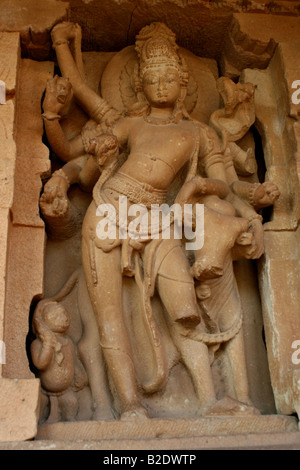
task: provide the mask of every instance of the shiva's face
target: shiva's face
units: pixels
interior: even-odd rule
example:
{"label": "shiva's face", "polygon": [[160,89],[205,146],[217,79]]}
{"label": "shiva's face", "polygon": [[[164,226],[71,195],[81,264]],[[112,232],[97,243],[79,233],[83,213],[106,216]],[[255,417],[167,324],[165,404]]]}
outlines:
{"label": "shiva's face", "polygon": [[143,74],[143,90],[146,98],[150,105],[154,107],[165,108],[174,107],[175,103],[180,95],[181,87],[181,82],[178,70],[174,67],[164,64],[151,67]]}

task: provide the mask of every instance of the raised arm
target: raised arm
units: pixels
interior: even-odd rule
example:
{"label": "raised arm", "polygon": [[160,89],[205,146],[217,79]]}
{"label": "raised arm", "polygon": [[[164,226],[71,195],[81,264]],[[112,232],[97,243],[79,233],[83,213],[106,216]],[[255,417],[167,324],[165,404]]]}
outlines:
{"label": "raised arm", "polygon": [[79,25],[67,22],[63,22],[55,26],[52,31],[51,35],[59,67],[63,77],[68,78],[72,86],[74,95],[76,100],[86,113],[94,120],[98,123],[109,118],[113,119],[121,115],[116,111],[111,106],[86,84],[83,76],[76,63],[69,47],[71,42],[75,40],[78,35],[81,35],[81,30]]}
{"label": "raised arm", "polygon": [[202,162],[206,175],[210,178],[214,178],[219,179],[227,183],[229,191],[226,200],[230,202],[234,207],[236,209],[237,215],[246,218],[249,222],[248,231],[253,234],[253,242],[251,246],[247,248],[247,252],[245,257],[254,259],[259,257],[264,253],[263,238],[263,233],[262,218],[250,204],[232,192],[230,188],[228,179],[224,163],[224,159],[219,139],[215,131],[208,127],[204,127],[202,131],[203,132],[202,139],[203,143],[202,152]]}
{"label": "raised arm", "polygon": [[206,175],[209,178],[215,178],[224,181],[228,186],[228,192],[226,199],[234,206],[237,211],[238,215],[246,218],[250,220],[254,218],[260,218],[252,206],[231,191],[232,178],[228,174],[224,162],[224,157],[219,138],[215,131],[207,126],[202,128],[202,140],[203,144],[200,158]]}
{"label": "raised arm", "polygon": [[202,196],[209,195],[216,195],[223,199],[228,195],[229,191],[228,185],[223,181],[219,179],[211,179],[203,178],[198,175],[193,178],[185,183],[180,190],[176,197],[175,202],[181,204],[189,204],[197,202]]}
{"label": "raised arm", "polygon": [[54,153],[64,162],[68,162],[73,159],[84,154],[84,150],[82,140],[80,134],[71,140],[68,140],[61,126],[60,121],[65,109],[67,108],[72,99],[73,92],[69,80],[56,76],[52,79],[47,81],[45,97],[43,103],[43,112],[42,116],[44,120],[45,128],[48,140]]}

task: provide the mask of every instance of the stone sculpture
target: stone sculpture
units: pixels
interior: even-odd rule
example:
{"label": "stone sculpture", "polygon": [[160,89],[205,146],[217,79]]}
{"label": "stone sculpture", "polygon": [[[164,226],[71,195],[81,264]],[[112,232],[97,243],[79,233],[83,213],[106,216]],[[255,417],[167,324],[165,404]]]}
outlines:
{"label": "stone sculpture", "polygon": [[[128,57],[126,66],[120,74],[120,88],[114,92],[123,98],[119,108],[105,99],[104,95],[110,96],[114,90],[106,90],[103,83],[102,97],[88,85],[78,50],[81,34],[79,26],[71,23],[61,23],[52,30],[52,38],[61,75],[48,82],[43,108],[45,128],[51,149],[65,165],[54,171],[41,196],[40,206],[50,236],[66,238],[81,229],[81,220],[68,195],[69,188],[75,184],[92,196],[82,224],[82,256],[83,284],[87,289],[93,312],[89,317],[81,307],[83,330],[96,319],[99,333],[86,343],[90,352],[100,343],[108,376],[104,379],[103,361],[98,355],[86,371],[90,385],[99,374],[106,383],[91,386],[92,402],[102,386],[109,388],[108,394],[99,399],[93,419],[111,419],[117,415],[123,420],[144,420],[155,415],[147,399],[153,396],[158,403],[165,389],[170,386],[170,372],[176,363],[182,363],[193,384],[197,413],[201,416],[232,414],[258,414],[250,399],[243,337],[243,322],[241,305],[233,269],[234,259],[257,259],[264,253],[261,208],[271,205],[280,196],[277,187],[270,182],[256,183],[239,180],[239,173],[251,174],[255,173],[255,161],[251,150],[240,149],[238,142],[249,130],[255,118],[253,85],[220,78],[217,83],[224,105],[211,114],[209,123],[202,122],[191,116],[186,107],[188,93],[189,69],[185,52],[177,46],[174,35],[163,23],[154,23],[143,28],[136,38],[135,48],[124,52]],[[204,208],[204,243],[189,250],[185,249],[187,240],[176,237],[177,224],[186,227],[197,237],[197,209],[201,203]],[[232,373],[226,376],[228,385],[223,395],[216,390],[212,370],[215,354],[221,348]],[[170,217],[170,235],[165,239],[162,223],[153,224],[152,211],[164,204],[181,208],[180,217]],[[43,339],[33,343],[33,360],[39,369],[39,356],[35,351]],[[37,316],[34,324],[38,337],[46,336]],[[67,130],[72,117],[76,116],[76,129]],[[52,378],[51,366],[46,365],[44,374]],[[107,412],[100,412],[102,398]],[[185,214],[185,207],[193,208],[191,213]],[[65,363],[71,375],[73,365]],[[99,233],[99,227],[106,227],[106,232]],[[125,218],[122,205],[126,202]],[[112,225],[116,230],[108,235]],[[51,383],[45,388],[51,392]]]}
{"label": "stone sculpture", "polygon": [[64,307],[55,301],[50,301],[46,302],[40,302],[39,307],[36,311],[33,322],[37,337],[31,344],[31,353],[33,361],[39,372],[38,375],[41,381],[42,393],[44,398],[42,406],[42,414],[48,415],[44,408],[50,405],[48,422],[55,422],[60,419],[68,421],[75,419],[78,411],[78,399],[75,392],[82,389],[86,385],[87,377],[82,365],[77,356],[74,344],[68,333],[68,329],[70,325],[70,318],[68,313]]}

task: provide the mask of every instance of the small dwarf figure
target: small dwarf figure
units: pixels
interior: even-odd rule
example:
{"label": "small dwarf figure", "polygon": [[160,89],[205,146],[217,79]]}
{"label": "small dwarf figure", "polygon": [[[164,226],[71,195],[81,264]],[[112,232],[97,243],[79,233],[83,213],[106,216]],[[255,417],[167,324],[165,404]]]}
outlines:
{"label": "small dwarf figure", "polygon": [[75,419],[78,411],[78,400],[75,392],[81,390],[87,383],[87,377],[82,365],[76,355],[75,345],[68,334],[68,330],[70,325],[70,317],[63,305],[55,301],[41,302],[42,308],[39,305],[34,315],[33,324],[37,338],[31,343],[31,354],[33,362],[38,371],[38,377],[40,378],[43,396],[42,401],[42,417],[45,418],[47,406],[51,405],[47,422],[70,421]]}

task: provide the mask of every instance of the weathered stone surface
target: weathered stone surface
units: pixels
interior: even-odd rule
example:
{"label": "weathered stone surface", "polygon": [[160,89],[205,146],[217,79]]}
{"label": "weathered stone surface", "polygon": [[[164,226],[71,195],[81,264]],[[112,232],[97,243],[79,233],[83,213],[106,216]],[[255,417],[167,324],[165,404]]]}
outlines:
{"label": "weathered stone surface", "polygon": [[[53,64],[49,62],[38,62],[27,59],[23,59],[20,64],[20,80],[17,97],[18,107],[18,113],[15,124],[14,141],[17,151],[17,157],[15,162],[14,175],[10,177],[9,181],[14,181],[13,201],[11,205],[11,222],[9,232],[9,244],[7,264],[5,315],[5,343],[7,344],[6,363],[3,367],[3,373],[5,377],[31,378],[26,350],[26,339],[28,332],[28,315],[33,298],[42,294],[43,289],[44,249],[45,241],[44,224],[39,214],[38,200],[42,185],[41,177],[49,172],[49,149],[42,143],[43,129],[43,122],[41,116],[41,98],[45,88],[47,80],[53,75]],[[14,334],[17,327],[18,335]]]}
{"label": "weathered stone surface", "polygon": [[244,417],[215,417],[199,419],[181,420],[177,419],[167,420],[152,419],[144,422],[124,423],[120,422],[91,422],[46,424],[39,427],[37,439],[42,440],[52,440],[60,435],[60,439],[69,440],[92,440],[99,439],[108,440],[113,438],[122,440],[125,439],[152,439],[158,437],[164,439],[176,438],[180,434],[181,438],[207,436],[221,436],[230,434],[237,435],[270,432],[268,433],[292,432],[297,430],[297,420],[293,417],[288,417],[272,415],[268,416]]}
{"label": "weathered stone surface", "polygon": [[14,187],[14,174],[16,154],[16,146],[14,137],[15,123],[15,117],[16,107],[15,100],[11,99],[16,93],[20,55],[19,33],[0,33],[0,78],[5,83],[6,93],[6,103],[0,106],[0,136],[1,142],[0,157],[0,207],[6,208],[11,207]]}
{"label": "weathered stone surface", "polygon": [[18,113],[16,121],[16,126],[15,137],[18,155],[16,162],[15,177],[15,190],[12,210],[13,224],[33,226],[44,226],[39,214],[39,210],[37,202],[42,185],[41,178],[49,172],[50,165],[49,160],[49,149],[42,143],[43,129],[43,121],[41,115],[41,98],[45,89],[47,80],[53,76],[53,63],[49,62],[38,62],[24,58],[21,62],[20,73],[22,81],[19,87],[18,99]]}
{"label": "weathered stone surface", "polygon": [[[12,206],[14,187],[14,176],[16,156],[16,145],[14,136],[16,113],[16,108],[14,96],[16,92],[18,76],[18,69],[20,57],[19,37],[19,33],[0,33],[0,79],[5,82],[6,94],[5,104],[0,104],[0,138],[1,142],[0,153],[0,213],[1,217],[0,242],[1,249],[0,272],[1,285],[0,290],[0,338],[6,348],[4,333],[6,290],[8,249],[9,245],[9,232],[10,210]],[[2,376],[2,361],[0,361],[0,376]]]}
{"label": "weathered stone surface", "polygon": [[276,49],[278,43],[290,42],[292,44],[298,42],[298,33],[300,26],[300,19],[291,17],[285,18],[284,27],[281,27],[282,22],[282,18],[272,15],[267,16],[258,14],[246,15],[242,13],[235,13],[228,28],[225,33],[225,38],[221,52],[221,59],[220,61],[222,74],[227,76],[238,77],[243,69],[248,68],[257,68],[264,69],[268,64]]}
{"label": "weathered stone surface", "polygon": [[267,178],[276,183],[282,194],[274,206],[270,221],[265,224],[265,256],[259,261],[260,283],[260,288],[263,311],[264,325],[270,372],[277,412],[287,414],[295,412],[298,407],[293,381],[294,373],[298,366],[292,363],[292,342],[298,339],[300,330],[299,313],[299,302],[297,285],[300,275],[298,242],[299,204],[299,180],[297,174],[297,137],[294,132],[294,127],[290,117],[292,112],[291,105],[291,77],[295,77],[295,67],[289,50],[288,43],[282,43],[277,49],[273,56],[267,69],[261,71],[248,69],[244,71],[244,80],[250,81],[256,85],[256,104],[257,126],[262,137]]}
{"label": "weathered stone surface", "polygon": [[289,96],[287,96],[287,87],[283,73],[283,69],[279,50],[277,50],[272,59],[268,68],[262,71],[247,69],[244,71],[243,80],[252,82],[256,87],[255,99],[256,109],[256,126],[262,138],[266,171],[266,177],[278,185],[281,192],[281,196],[275,204],[272,215],[272,220],[265,225],[265,229],[271,230],[296,229],[299,218],[299,193],[297,171],[295,155],[296,147],[296,142],[292,135],[291,122],[289,118]]}
{"label": "weathered stone surface", "polygon": [[[232,206],[232,219],[225,218],[220,225],[212,217],[210,228],[206,229],[213,236],[205,238],[208,243],[204,247],[208,258],[220,248],[222,261],[206,261],[208,272],[202,277],[201,257],[204,257],[201,249],[195,253],[195,265],[198,259],[199,273],[195,271],[194,276],[201,283],[213,279],[211,283],[211,294],[203,299],[210,299],[202,306],[217,325],[219,321],[218,316],[222,317],[224,331],[218,331],[219,325],[215,336],[208,338],[204,341],[220,344],[218,355],[214,356],[214,352],[203,347],[201,331],[197,330],[190,332],[194,342],[184,339],[184,332],[176,331],[176,326],[186,321],[185,315],[195,317],[198,311],[198,304],[190,285],[195,285],[190,270],[181,270],[182,279],[176,276],[177,264],[187,260],[183,251],[179,250],[173,252],[170,248],[173,239],[166,241],[166,254],[164,255],[162,272],[157,272],[157,290],[151,286],[156,295],[153,300],[154,318],[150,319],[152,315],[151,306],[146,304],[146,297],[139,300],[135,286],[142,289],[141,283],[146,281],[139,278],[138,267],[135,273],[136,277],[130,285],[125,278],[125,272],[127,268],[127,259],[123,260],[123,250],[121,265],[118,257],[111,258],[117,251],[112,252],[103,248],[92,253],[86,252],[85,248],[91,245],[91,239],[87,238],[93,229],[95,221],[86,222],[95,207],[92,202],[83,223],[82,256],[86,284],[89,290],[89,297],[95,311],[102,342],[105,346],[103,352],[111,379],[116,388],[104,380],[111,393],[112,407],[121,420],[141,416],[174,418],[179,416],[188,417],[206,413],[212,402],[219,401],[218,414],[222,414],[222,407],[224,412],[238,416],[241,409],[245,414],[254,413],[248,387],[247,368],[243,341],[244,335],[240,327],[242,320],[241,306],[232,271],[231,249],[238,235],[248,229],[247,221],[234,218],[235,211]],[[211,184],[221,185],[226,170],[223,163],[219,158],[219,144],[217,144],[217,133],[210,138],[208,129],[197,121],[208,123],[211,115],[218,111],[225,121],[229,115],[231,128],[230,139],[237,140],[245,135],[254,121],[255,115],[253,107],[253,86],[248,84],[236,84],[230,80],[226,81],[223,98],[225,107],[228,102],[228,108],[225,113],[223,106],[218,110],[220,100],[218,93],[222,93],[216,84],[217,70],[214,61],[203,60],[180,48],[175,48],[173,34],[170,29],[161,23],[155,23],[143,29],[137,38],[136,47],[138,53],[130,46],[115,54],[104,70],[101,81],[101,98],[87,88],[84,73],[79,72],[67,48],[77,47],[81,36],[80,28],[72,22],[56,26],[52,32],[52,38],[56,48],[57,59],[63,78],[56,77],[49,83],[43,103],[46,133],[52,149],[62,161],[68,162],[54,173],[46,184],[40,202],[41,211],[45,219],[49,236],[55,249],[55,241],[58,255],[61,246],[67,247],[67,243],[61,245],[58,240],[67,240],[79,233],[80,219],[75,217],[74,226],[70,209],[72,203],[68,193],[70,185],[81,181],[77,171],[82,171],[74,159],[79,153],[93,152],[79,145],[85,144],[85,127],[82,132],[82,140],[77,139],[78,149],[73,155],[74,146],[68,145],[62,146],[64,129],[63,124],[72,123],[72,115],[65,111],[66,104],[74,97],[88,115],[101,123],[106,113],[111,113],[112,119],[120,120],[119,124],[126,127],[119,138],[127,144],[129,154],[124,169],[131,167],[130,174],[142,180],[135,180],[132,184],[138,187],[146,181],[154,185],[148,192],[155,192],[155,188],[162,186],[167,192],[174,182],[173,193],[167,195],[173,203],[180,188],[184,177],[180,172],[189,158],[193,161],[188,178],[194,175],[198,185],[202,180],[200,176],[195,174],[197,166],[192,159],[199,158],[199,164],[204,161],[208,148],[211,156],[218,155],[216,163],[217,173],[208,173],[210,166],[206,164],[207,187]],[[59,389],[61,396],[52,396],[51,385],[56,376],[56,360],[47,364],[47,368],[41,365],[40,353],[45,347],[45,354],[50,358],[52,354],[56,355],[56,349],[54,352],[47,347],[48,337],[46,333],[52,330],[54,338],[56,332],[48,317],[49,311],[63,312],[68,311],[71,317],[70,324],[74,328],[67,334],[68,326],[64,330],[64,337],[67,345],[70,337],[81,352],[81,330],[86,343],[81,357],[91,382],[91,394],[96,393],[92,387],[92,379],[97,378],[102,367],[101,363],[95,368],[96,360],[87,362],[83,353],[94,354],[99,340],[96,336],[85,338],[85,331],[94,332],[96,328],[91,328],[93,317],[88,315],[89,300],[80,310],[77,302],[69,302],[73,286],[75,291],[79,283],[80,261],[78,268],[65,284],[62,280],[62,270],[59,274],[52,271],[53,277],[61,281],[60,290],[54,295],[50,305],[46,297],[37,304],[33,317],[33,325],[37,325],[35,338],[32,351],[32,360],[38,371],[43,389],[47,391],[50,402],[50,416],[48,406],[44,407],[43,419],[53,420],[52,407],[56,422],[63,418],[57,411],[61,407],[60,398],[68,393],[74,377],[72,373],[72,360],[63,364],[69,364],[70,380],[65,388]],[[160,92],[154,93],[157,82],[161,86],[160,79],[165,81],[171,67],[174,72],[163,97]],[[250,212],[244,217],[255,218],[261,225],[261,218],[256,211],[252,202],[243,206]],[[152,169],[150,180],[147,163],[138,159],[150,156],[153,162],[162,161],[167,165],[162,167],[155,162]],[[175,151],[176,165],[173,170],[174,174],[171,178],[168,169],[170,162],[165,162],[166,154],[171,158]],[[99,127],[91,134],[102,149],[103,139],[112,139],[116,136],[98,136]],[[105,419],[103,413],[111,414],[111,408],[101,402],[99,406],[100,420]],[[76,398],[74,397],[74,407],[70,405],[70,412],[79,421],[83,414],[76,415]],[[240,107],[242,102],[245,106],[240,120],[236,118],[235,107]],[[118,194],[128,193],[119,182],[121,186],[117,187],[114,201],[118,199]],[[131,195],[137,192],[130,189],[129,197],[147,198],[151,201],[153,196]],[[143,80],[150,69],[157,81]],[[238,99],[231,110],[232,101],[226,97],[226,91]],[[226,392],[238,401],[223,402],[222,398],[226,396]],[[102,315],[107,310],[103,303],[104,298],[107,303],[107,308],[111,313],[109,319]],[[120,268],[124,262],[126,266],[123,272],[124,280],[119,279]],[[262,252],[262,237],[259,238],[257,258]],[[112,107],[125,112],[127,117],[117,115]],[[214,280],[223,273],[223,266],[226,273],[219,284]],[[181,145],[186,141],[191,145],[191,153]],[[233,328],[232,324],[235,317],[239,319],[238,328]],[[214,361],[214,377],[210,367],[209,359]],[[151,263],[155,263],[156,250],[151,255]],[[118,181],[121,171],[117,168],[115,175]],[[265,411],[265,404],[259,403],[258,408]],[[221,206],[213,217],[223,213]],[[74,44],[69,40],[70,36],[78,39]],[[96,189],[93,193],[95,203],[98,196]],[[145,265],[144,277],[150,276]],[[115,152],[116,148],[115,138],[111,149]],[[70,82],[72,84],[74,96],[70,94]],[[144,314],[150,315],[147,321],[142,319]],[[221,273],[213,270],[218,266],[219,262]],[[144,143],[143,138],[145,132],[149,136]],[[78,135],[81,130],[81,123],[78,121]],[[137,390],[137,383],[142,391],[143,387],[146,393]],[[64,120],[59,120],[59,115],[64,114]],[[85,226],[91,223],[88,233]],[[45,266],[48,271],[52,261]],[[225,360],[223,355],[224,351],[228,352]],[[227,312],[234,317],[226,318]],[[120,252],[120,243],[115,245]],[[145,327],[144,320],[149,326],[149,330]],[[189,117],[184,113],[190,113],[190,119],[183,119]],[[151,284],[154,280],[150,277],[148,282]],[[173,258],[167,258],[172,251]],[[169,85],[173,94],[169,95]],[[82,331],[77,325],[82,323]],[[196,131],[199,127],[199,139]],[[160,391],[160,397],[154,395]],[[69,232],[70,227],[74,227],[73,231]],[[151,344],[148,351],[146,344]],[[213,175],[221,177],[213,179]],[[147,339],[148,330],[151,334]],[[104,388],[101,383],[99,390]],[[95,109],[100,111],[95,115]],[[171,133],[176,129],[176,135]],[[102,197],[102,187],[99,195]],[[62,258],[58,259],[57,263],[61,262]],[[169,281],[159,281],[165,278]],[[117,308],[115,302],[120,302]],[[202,135],[200,129],[206,133]],[[56,255],[52,251],[54,260]],[[222,255],[226,260],[226,267]],[[178,316],[178,323],[174,323]],[[132,352],[128,350],[128,343]],[[123,321],[126,326],[123,330]],[[65,412],[62,406],[61,413]],[[194,357],[198,359],[193,363]],[[61,303],[60,308],[56,303]],[[210,352],[212,356],[208,359]],[[55,389],[61,385],[57,384]],[[183,99],[185,104],[183,109]],[[145,261],[141,259],[141,264]]]}
{"label": "weathered stone surface", "polygon": [[1,147],[0,154],[1,152],[0,169],[0,207],[11,207],[12,205],[14,186],[14,176],[16,156],[16,145],[14,137],[15,106],[15,100],[8,100],[6,104],[0,105],[0,131]]}
{"label": "weathered stone surface", "polygon": [[50,36],[50,30],[57,22],[67,19],[68,3],[54,0],[43,0],[42,2],[38,0],[2,0],[0,12],[0,31],[7,31],[11,32],[16,31],[20,32],[23,53],[32,57],[38,60],[45,59],[51,51]]}
{"label": "weathered stone surface", "polygon": [[30,378],[34,375],[30,370],[26,346],[27,336],[29,332],[28,317],[32,301],[35,296],[41,296],[43,289],[43,258],[44,252],[45,236],[43,227],[10,226],[9,244],[7,265],[6,288],[5,316],[4,325],[4,338],[6,345],[6,364],[3,366],[2,373],[4,377],[15,378]]}
{"label": "weathered stone surface", "polygon": [[[13,33],[9,33],[1,32],[0,35],[1,48],[0,51],[0,72],[1,80],[5,82],[6,86],[6,91],[7,95],[13,95],[16,91],[18,69],[20,57],[20,53],[19,49],[20,43],[20,36],[18,32]],[[1,16],[1,9],[0,14]]]}
{"label": "weathered stone surface", "polygon": [[0,378],[0,442],[27,440],[32,439],[36,436],[39,411],[39,399],[40,387],[38,379],[25,380]]}
{"label": "weathered stone surface", "polygon": [[[143,26],[154,21],[163,21],[176,33],[178,43],[182,46],[201,56],[209,57],[215,57],[222,42],[222,35],[231,18],[231,9],[226,6],[220,9],[210,6],[209,2],[196,0],[188,3],[176,0],[159,0],[154,2],[131,0],[120,1],[114,0],[107,0],[101,1],[101,5],[95,1],[89,2],[78,0],[71,0],[70,5],[70,20],[79,23],[83,28],[83,50],[117,51],[129,44],[133,44],[135,36]],[[109,34],[112,29],[115,35]]]}
{"label": "weathered stone surface", "polygon": [[[0,244],[1,248],[0,255],[0,270],[1,274],[0,281],[0,341],[3,341],[2,347],[6,349],[6,345],[4,341],[4,324],[5,302],[6,280],[7,254],[8,252],[8,230],[9,224],[10,212],[8,208],[0,208],[0,218],[1,222],[0,227]],[[0,361],[0,378],[2,375],[2,370],[3,364],[6,360],[6,357],[5,360]]]}
{"label": "weathered stone surface", "polygon": [[[75,440],[82,439],[82,447],[93,448],[87,441],[101,438],[111,448],[167,448],[203,448],[237,448],[243,446],[262,448],[271,444],[296,448],[300,444],[295,438],[298,421],[295,417],[274,416],[275,411],[285,414],[300,413],[300,369],[291,360],[292,342],[298,339],[300,328],[298,309],[300,301],[297,287],[300,276],[299,253],[299,110],[291,102],[291,85],[298,77],[299,12],[295,2],[209,2],[202,0],[135,1],[125,0],[72,0],[68,2],[49,0],[42,2],[13,0],[4,2],[0,18],[0,43],[5,45],[0,61],[7,84],[7,105],[0,107],[0,137],[3,142],[0,163],[0,246],[3,250],[0,257],[0,340],[4,339],[8,349],[1,375],[12,378],[33,378],[31,362],[40,370],[29,351],[33,333],[38,341],[54,348],[54,363],[46,371],[43,384],[47,388],[57,371],[72,372],[73,355],[65,359],[61,352],[61,344],[76,344],[83,360],[90,381],[86,386],[84,375],[76,406],[70,389],[77,377],[71,374],[66,387],[51,395],[52,419],[65,419],[62,394],[69,393],[70,409],[78,422],[40,425],[37,446],[60,448],[57,439],[65,442],[64,446],[76,446]],[[226,312],[237,308],[239,294],[243,305],[243,332],[239,336],[239,343],[227,339],[218,349],[211,348],[208,364],[214,356],[213,379],[218,405],[212,408],[211,413],[227,413],[227,417],[189,419],[207,411],[199,408],[203,391],[210,381],[203,382],[198,366],[204,355],[201,349],[180,350],[182,337],[171,338],[169,333],[170,319],[164,315],[158,296],[153,299],[156,320],[163,335],[170,372],[165,390],[143,396],[141,385],[153,365],[151,357],[145,352],[146,334],[135,303],[136,290],[130,280],[124,279],[124,316],[133,352],[133,359],[143,410],[137,409],[138,414],[149,414],[151,419],[140,422],[108,421],[120,416],[127,419],[127,394],[135,390],[131,382],[125,393],[113,376],[121,363],[120,382],[126,376],[127,358],[113,364],[107,352],[104,367],[95,321],[87,292],[83,295],[80,273],[80,233],[68,239],[48,240],[46,257],[44,251],[46,239],[38,204],[42,179],[50,170],[48,149],[42,142],[41,100],[47,79],[53,75],[54,63],[44,61],[55,58],[50,41],[50,31],[55,24],[69,18],[80,23],[83,32],[83,62],[88,75],[86,82],[112,104],[121,102],[127,112],[128,101],[135,104],[138,82],[135,72],[133,55],[120,68],[116,51],[134,43],[136,34],[144,25],[156,20],[163,21],[175,32],[179,46],[206,58],[198,59],[185,51],[188,67],[195,75],[188,85],[186,106],[192,117],[208,123],[211,112],[231,109],[231,98],[241,100],[252,95],[245,83],[250,82],[255,86],[256,121],[249,119],[255,113],[244,114],[261,137],[261,148],[257,154],[260,179],[277,184],[281,193],[271,213],[265,213],[265,255],[261,260],[257,281],[255,264],[236,264],[237,291],[222,290],[215,303],[205,302],[208,290],[202,278],[198,277],[197,294],[202,306],[207,307],[214,328],[214,309],[221,314],[222,329],[232,325],[222,310],[228,294],[232,302]],[[57,337],[44,327],[37,331],[42,316],[31,326],[33,307],[44,291],[63,304],[65,312],[71,311],[70,337],[66,334]],[[37,393],[33,398],[28,417],[21,413],[21,426],[27,419],[29,426],[20,432],[14,420],[1,436],[1,419],[10,420],[12,405],[1,397],[16,382],[0,382],[0,400],[8,410],[8,417],[0,415],[0,441],[30,439],[36,435]],[[76,202],[79,227],[91,195],[81,196],[79,187],[69,193],[72,202]],[[216,89],[217,65],[223,74],[241,81],[223,88],[223,108]],[[97,282],[99,253],[89,252],[90,281],[91,292]],[[252,407],[221,400],[224,391],[245,403],[252,402],[265,416],[256,416]],[[24,386],[11,394],[17,404],[33,396],[31,389]],[[155,148],[159,126],[148,143],[163,160],[169,148]],[[100,317],[103,300],[113,288],[113,278],[105,293],[95,303]],[[178,305],[183,298],[178,290],[168,291],[168,302],[176,297]],[[80,127],[69,125],[74,136],[79,134],[86,110],[80,112]],[[19,32],[21,37],[22,54],[43,62],[18,58]],[[60,189],[69,183],[63,171],[55,175],[60,179]],[[56,109],[49,109],[48,120],[57,121]],[[101,338],[110,341],[107,324]],[[117,67],[106,67],[113,56]],[[258,175],[252,173],[248,181],[257,182]],[[245,385],[246,369],[249,377],[249,393]],[[195,356],[199,361],[190,362],[190,370],[183,368]],[[216,226],[211,236],[221,239]],[[229,356],[238,343],[239,353]],[[295,16],[286,16],[282,27],[282,13]],[[119,295],[116,288],[112,306]],[[76,277],[66,282],[74,270]],[[130,142],[130,151],[135,144],[134,137]],[[44,259],[48,273],[44,278]],[[120,349],[121,335],[115,351]],[[95,412],[94,420],[87,422]],[[103,276],[101,285],[108,280]]]}
{"label": "weathered stone surface", "polygon": [[278,413],[289,414],[295,412],[299,405],[295,393],[293,382],[293,372],[299,369],[299,365],[293,363],[292,356],[294,351],[293,342],[299,339],[300,326],[299,307],[300,302],[298,285],[300,276],[299,268],[299,236],[295,231],[286,232],[266,231],[265,236],[265,243],[266,253],[260,264],[260,286],[262,297],[265,331],[269,366],[276,406]]}
{"label": "weathered stone surface", "polygon": [[235,13],[234,17],[238,22],[241,34],[240,42],[244,41],[244,44],[249,48],[256,39],[262,42],[261,46],[265,46],[273,40],[284,43],[287,42],[296,42],[299,37],[299,26],[300,18],[287,16],[283,17],[279,15],[261,15],[257,14],[249,15],[242,13]]}
{"label": "weathered stone surface", "polygon": [[[289,110],[288,114],[293,120],[293,127],[291,134],[295,139],[296,143],[294,151],[294,156],[296,160],[298,178],[300,182],[300,103],[295,102],[295,98],[294,94],[297,93],[296,97],[298,102],[298,95],[300,71],[300,38],[298,41],[291,37],[290,40],[280,43],[278,47],[283,66],[286,86],[286,91],[289,97]],[[295,83],[297,86],[295,89]]]}
{"label": "weathered stone surface", "polygon": [[263,339],[264,324],[262,317],[261,299],[259,294],[258,285],[256,277],[256,267],[255,262],[250,263],[244,260],[235,263],[235,273],[237,280],[239,291],[242,301],[244,317],[244,335],[246,354],[248,358],[248,368],[249,384],[251,392],[251,396],[254,404],[261,409],[263,414],[274,414],[276,410],[270,379],[269,367],[266,348]]}
{"label": "weathered stone surface", "polygon": [[[42,143],[43,123],[41,116],[41,99],[47,79],[53,75],[53,64],[48,62],[35,62],[31,60],[23,59],[20,64],[19,72],[20,82],[17,95],[18,109],[18,115],[16,119],[5,119],[6,124],[12,123],[10,133],[14,136],[13,145],[17,152],[17,157],[10,176],[7,180],[14,183],[13,190],[13,200],[9,201],[11,209],[12,220],[9,231],[9,249],[7,253],[6,299],[5,306],[5,343],[7,344],[6,363],[3,367],[3,373],[6,377],[31,378],[26,350],[26,337],[28,333],[28,314],[32,300],[36,295],[41,295],[43,288],[43,262],[45,238],[44,224],[39,215],[38,199],[42,184],[41,177],[49,171],[49,149]],[[9,109],[14,103],[9,100],[5,109]],[[6,155],[13,156],[12,152],[8,151]],[[14,333],[17,324],[18,336]],[[14,360],[17,355],[19,360]]]}
{"label": "weathered stone surface", "polygon": [[186,450],[192,453],[196,450],[198,460],[202,458],[198,451],[205,450],[300,450],[299,437],[299,431],[292,431],[290,432],[241,434],[233,435],[186,437],[142,439],[127,439],[119,440],[113,439],[83,441],[41,440],[37,440],[22,442],[10,442],[0,443],[0,450],[44,450],[49,451],[54,450],[83,450],[106,451],[141,451],[145,462],[145,451],[150,451],[151,455],[156,451],[169,451]]}

